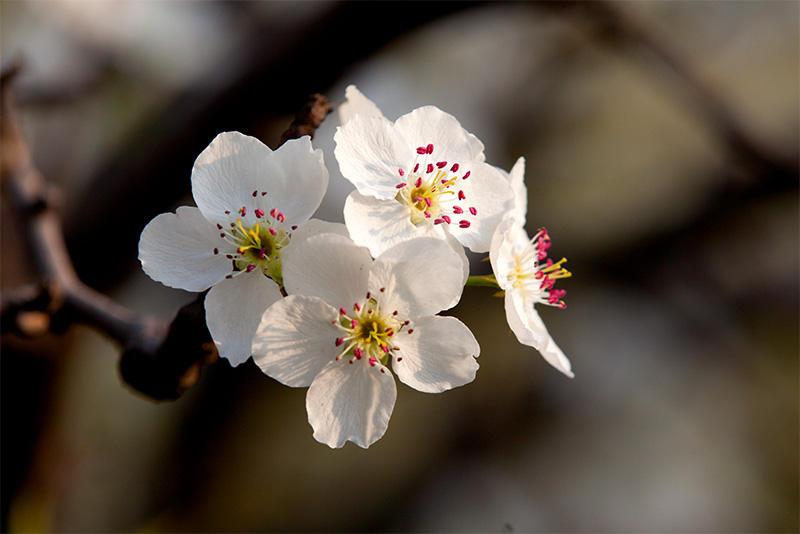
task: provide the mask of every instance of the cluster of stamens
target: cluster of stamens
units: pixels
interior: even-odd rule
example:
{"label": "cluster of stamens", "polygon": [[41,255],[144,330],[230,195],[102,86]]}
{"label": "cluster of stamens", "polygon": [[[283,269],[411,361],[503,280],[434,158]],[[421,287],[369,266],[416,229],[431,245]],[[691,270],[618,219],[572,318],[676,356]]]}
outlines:
{"label": "cluster of stamens", "polygon": [[[266,212],[258,206],[253,211],[257,222],[250,227],[245,218],[247,214],[247,207],[243,206],[234,213],[226,210],[225,212],[231,219],[227,227],[218,223],[217,227],[220,231],[220,237],[235,247],[234,251],[228,252],[225,256],[233,262],[234,272],[226,277],[231,278],[241,273],[248,273],[259,268],[264,274],[274,279],[278,284],[282,284],[282,280],[280,260],[280,249],[287,245],[290,239],[289,232],[281,227],[285,222],[285,216],[275,207]],[[257,205],[260,198],[265,196],[267,192],[260,192],[256,190],[252,194]],[[214,248],[214,254],[219,254],[219,248]],[[291,230],[297,229],[294,225]]]}
{"label": "cluster of stamens", "polygon": [[534,296],[540,303],[566,309],[566,304],[562,299],[566,294],[566,290],[553,288],[556,280],[571,277],[571,273],[561,266],[567,261],[565,257],[555,263],[547,257],[547,252],[551,245],[551,239],[546,229],[541,228],[530,241],[528,246],[522,251],[515,254],[515,269],[507,275],[516,288],[524,291],[526,295]]}
{"label": "cluster of stamens", "polygon": [[395,199],[409,207],[411,221],[415,226],[427,221],[435,225],[444,224],[449,225],[454,224],[463,229],[469,227],[471,223],[468,217],[477,215],[476,207],[465,205],[466,197],[465,192],[457,187],[458,181],[468,179],[471,171],[464,172],[460,177],[456,174],[461,166],[457,163],[450,164],[446,161],[435,161],[432,156],[434,149],[432,143],[416,149],[417,156],[410,173],[403,169],[398,169],[399,176],[405,180],[395,185],[399,191]]}
{"label": "cluster of stamens", "polygon": [[[349,364],[365,358],[372,367],[381,364],[381,372],[385,372],[384,368],[388,363],[389,355],[400,350],[396,343],[398,335],[409,325],[409,321],[400,319],[396,310],[386,314],[381,310],[379,302],[368,292],[363,302],[355,302],[350,312],[343,307],[338,310],[338,318],[332,322],[342,331],[342,336],[336,338],[334,343],[341,351],[335,360],[350,356]],[[413,329],[406,329],[405,333],[413,333]],[[402,361],[402,357],[395,357],[396,362]],[[386,289],[382,287],[381,292]]]}

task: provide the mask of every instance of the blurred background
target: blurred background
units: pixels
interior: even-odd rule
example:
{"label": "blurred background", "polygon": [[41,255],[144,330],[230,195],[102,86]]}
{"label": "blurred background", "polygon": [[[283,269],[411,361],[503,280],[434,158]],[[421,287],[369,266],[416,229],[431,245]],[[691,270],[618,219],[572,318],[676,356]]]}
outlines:
{"label": "blurred background", "polygon": [[[314,441],[305,410],[305,389],[288,389],[262,374],[251,361],[234,369],[224,360],[207,365],[198,384],[177,401],[157,403],[135,392],[118,378],[119,347],[87,326],[33,340],[4,335],[0,373],[2,436],[2,530],[15,532],[388,531],[499,532],[796,532],[798,528],[798,361],[800,4],[793,2],[467,3],[155,2],[121,0],[114,2],[42,1],[1,3],[1,66],[21,65],[14,87],[23,126],[38,168],[62,192],[64,225],[70,252],[83,280],[127,306],[168,320],[195,295],[161,286],[144,275],[136,258],[139,232],[154,215],[191,202],[190,173],[195,156],[221,131],[240,130],[274,146],[309,93],[322,92],[337,106],[354,83],[392,119],[427,103],[452,113],[486,145],[487,161],[509,170],[518,156],[527,158],[528,231],[545,225],[553,238],[552,256],[568,257],[567,310],[542,309],[543,321],[573,363],[574,381],[551,369],[535,350],[518,344],[505,323],[502,302],[488,288],[467,288],[460,304],[450,312],[471,327],[483,349],[474,383],[439,395],[426,395],[398,383],[397,403],[386,435],[366,451],[351,443],[335,451]],[[340,175],[332,151],[338,116],[333,112],[318,131],[313,143],[324,150],[332,184],[317,217],[338,222],[349,185]],[[32,279],[14,219],[2,205],[2,288]],[[475,257],[475,273],[488,268]]]}

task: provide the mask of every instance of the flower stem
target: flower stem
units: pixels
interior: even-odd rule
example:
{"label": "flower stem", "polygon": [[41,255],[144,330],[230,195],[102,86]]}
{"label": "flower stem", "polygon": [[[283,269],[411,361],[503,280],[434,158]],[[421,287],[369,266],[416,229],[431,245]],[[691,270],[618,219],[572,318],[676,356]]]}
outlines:
{"label": "flower stem", "polygon": [[490,287],[494,288],[499,289],[500,287],[496,280],[495,276],[492,273],[491,275],[477,276],[470,276],[466,282],[466,286],[479,286]]}

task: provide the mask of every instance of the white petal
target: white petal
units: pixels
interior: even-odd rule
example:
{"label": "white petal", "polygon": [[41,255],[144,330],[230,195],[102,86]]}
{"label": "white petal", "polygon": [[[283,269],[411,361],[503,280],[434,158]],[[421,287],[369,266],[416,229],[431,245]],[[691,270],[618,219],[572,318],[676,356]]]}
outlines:
{"label": "white petal", "polygon": [[[457,253],[462,264],[462,274],[461,281],[462,291],[469,277],[470,267],[470,262],[466,255],[464,247],[451,235],[447,233],[446,240],[447,244]],[[452,303],[443,309],[449,309],[455,306],[460,299],[460,294]]]}
{"label": "white petal", "polygon": [[286,385],[293,387],[309,387],[318,373],[340,353],[340,348],[335,345],[336,340],[342,333],[332,322],[339,316],[336,309],[318,298],[295,295],[290,295],[274,304],[264,312],[253,339],[252,348],[254,361],[264,373]]}
{"label": "white petal", "polygon": [[397,310],[402,317],[432,315],[444,309],[460,299],[463,289],[463,264],[461,258],[452,248],[445,245],[442,240],[434,238],[416,238],[393,246],[377,257],[370,272],[369,288],[372,294],[382,296],[381,305],[385,312]]}
{"label": "white petal", "polygon": [[368,289],[369,270],[372,264],[372,259],[367,249],[356,245],[349,238],[334,234],[320,234],[308,238],[298,243],[287,246],[282,253],[283,282],[287,293],[318,297],[337,308],[342,307],[348,308],[356,302],[362,302]]}
{"label": "white petal", "polygon": [[310,423],[314,430],[314,438],[334,448],[342,447],[347,440],[351,441],[364,448],[381,438],[385,432],[396,400],[396,385],[390,372],[381,365],[371,366],[366,359],[358,360],[351,364],[349,359],[343,358],[327,365],[314,380],[310,387],[307,395],[306,404]]}
{"label": "white petal", "polygon": [[311,219],[291,233],[291,243],[298,243],[312,236],[325,233],[336,234],[349,237],[347,229],[345,225],[341,223],[337,223],[329,222],[318,219]]}
{"label": "white petal", "polygon": [[277,284],[258,271],[249,273],[244,273],[216,284],[209,292],[205,300],[206,319],[208,328],[221,356],[228,359],[232,366],[237,366],[250,358],[252,340],[264,311],[270,306],[282,298]]}
{"label": "white petal", "polygon": [[522,224],[512,216],[502,221],[495,231],[491,241],[490,258],[493,272],[500,287],[506,291],[511,287],[507,275],[516,267],[515,250],[523,250],[528,244],[529,238]]}
{"label": "white petal", "polygon": [[539,315],[532,304],[524,302],[524,298],[519,292],[507,291],[505,298],[505,307],[507,319],[510,327],[515,334],[520,343],[537,349],[547,362],[570,378],[574,377],[571,368],[571,363],[551,337]]}
{"label": "white petal", "polygon": [[250,227],[257,222],[254,213],[257,207],[268,213],[274,208],[283,213],[289,226],[303,224],[318,207],[327,188],[328,176],[321,150],[313,151],[309,137],[288,141],[275,152],[255,138],[236,132],[226,132],[218,135],[196,160],[192,172],[192,186],[194,198],[203,214],[211,221],[226,224],[231,220],[225,211],[235,213],[244,206],[248,212],[244,218]]}
{"label": "white petal", "polygon": [[376,257],[392,246],[407,240],[417,237],[435,236],[444,239],[446,235],[441,225],[423,224],[415,226],[411,223],[408,207],[393,199],[389,200],[382,200],[360,194],[358,191],[352,191],[346,200],[344,210],[344,219],[351,237],[356,244],[369,248],[372,256]]}
{"label": "white petal", "polygon": [[413,152],[417,147],[433,144],[434,150],[432,155],[433,161],[446,161],[463,165],[468,162],[485,160],[483,143],[464,129],[456,118],[434,106],[423,106],[399,118],[396,122],[396,128],[408,149]]}
{"label": "white petal", "polygon": [[392,123],[383,117],[358,114],[343,126],[338,127],[334,137],[336,144],[334,155],[339,164],[342,175],[348,180],[353,183],[361,194],[387,199],[395,198],[397,191],[396,186],[405,180],[399,173],[399,169],[404,167],[404,173],[409,171],[408,167],[414,160],[416,146],[407,148],[395,131]]}
{"label": "white petal", "polygon": [[392,367],[400,380],[411,387],[423,392],[436,393],[466,384],[473,380],[479,366],[475,359],[479,354],[480,348],[472,333],[462,322],[452,317],[429,316],[415,319],[410,323],[414,333],[408,334],[406,330],[399,333],[395,344],[401,349],[393,353],[394,359]]}
{"label": "white petal", "polygon": [[[469,206],[477,209],[477,216],[464,217],[456,220],[457,216],[453,215],[453,224],[448,225],[450,232],[462,244],[474,252],[480,253],[489,251],[492,237],[494,232],[507,213],[512,209],[513,199],[513,193],[511,187],[505,178],[496,168],[484,163],[476,163],[471,165],[471,176],[466,180],[459,180],[456,185],[463,190],[466,198],[460,204],[465,211]],[[469,221],[470,225],[466,228],[461,228],[458,223],[461,220]]]}
{"label": "white petal", "polygon": [[[189,207],[179,207],[175,213],[164,213],[154,218],[143,230],[139,242],[139,257],[144,271],[154,280],[171,287],[192,291],[203,291],[221,280],[232,271],[232,262],[225,257],[225,252],[230,246],[220,238],[217,228],[205,218],[197,208]],[[215,247],[219,253],[214,255]]]}
{"label": "white petal", "polygon": [[340,123],[344,126],[355,114],[360,114],[370,116],[384,116],[378,107],[358,90],[355,85],[350,85],[345,89],[346,102],[339,106],[339,111]]}
{"label": "white petal", "polygon": [[509,215],[524,225],[526,221],[528,202],[528,195],[526,186],[524,181],[525,169],[525,158],[520,156],[508,174],[509,183],[512,189],[514,199],[513,208]]}

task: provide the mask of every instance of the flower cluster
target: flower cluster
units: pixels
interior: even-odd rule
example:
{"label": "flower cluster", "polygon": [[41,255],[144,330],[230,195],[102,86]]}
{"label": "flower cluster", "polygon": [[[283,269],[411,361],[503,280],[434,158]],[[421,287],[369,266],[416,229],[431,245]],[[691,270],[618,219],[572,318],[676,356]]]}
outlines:
{"label": "flower cluster", "polygon": [[[341,124],[335,135],[335,156],[343,176],[356,186],[344,204],[344,225],[311,219],[327,188],[328,176],[321,151],[314,150],[308,137],[289,141],[274,152],[255,139],[235,132],[221,133],[199,156],[192,169],[192,192],[198,207],[179,207],[176,212],[159,215],[143,230],[138,252],[145,273],[166,285],[191,291],[209,290],[205,300],[207,325],[221,356],[235,366],[250,358],[269,376],[291,387],[308,387],[306,406],[316,440],[338,448],[349,440],[366,449],[385,433],[397,395],[394,377],[418,391],[437,393],[472,382],[478,368],[479,345],[467,326],[454,317],[436,315],[458,304],[465,286],[476,279],[504,290],[507,322],[521,343],[537,348],[548,362],[571,377],[570,363],[551,338],[533,306],[538,303],[564,308],[564,290],[553,287],[556,280],[569,276],[562,263],[547,259],[551,236],[543,228],[530,240],[524,230],[527,202],[522,157],[509,174],[485,162],[482,143],[450,115],[432,106],[419,108],[393,122],[384,117],[377,106],[351,85],[340,109]],[[494,276],[470,277],[465,248],[476,253],[489,253]]]}

